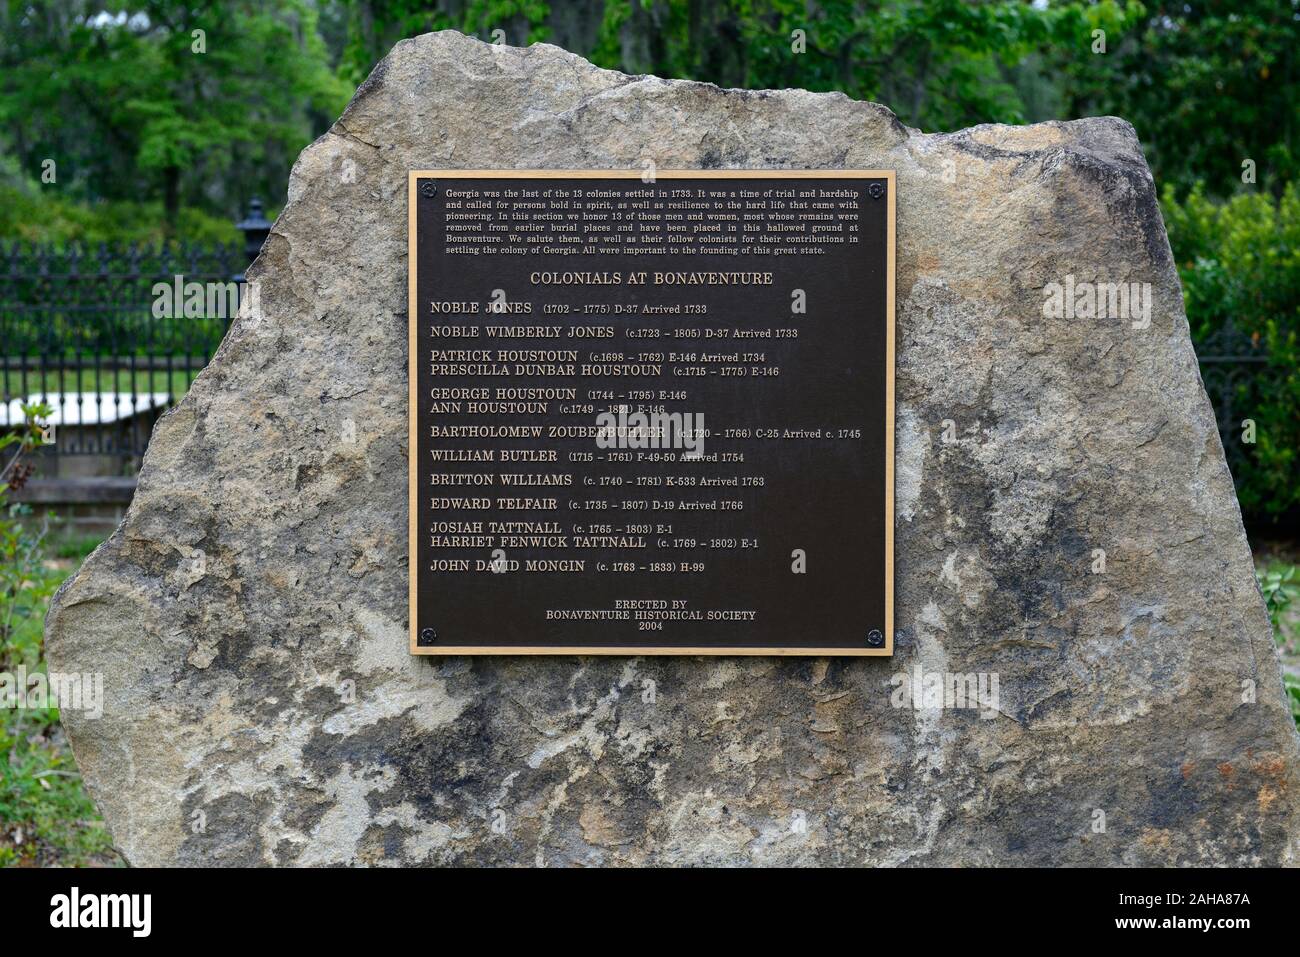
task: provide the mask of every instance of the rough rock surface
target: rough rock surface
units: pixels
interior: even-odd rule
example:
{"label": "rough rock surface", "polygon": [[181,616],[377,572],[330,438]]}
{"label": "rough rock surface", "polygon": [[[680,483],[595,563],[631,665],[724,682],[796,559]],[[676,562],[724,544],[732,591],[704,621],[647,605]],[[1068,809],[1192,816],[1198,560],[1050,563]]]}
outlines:
{"label": "rough rock surface", "polygon": [[[78,762],[120,849],[133,864],[533,863],[538,864],[1270,864],[1290,862],[1297,825],[1297,744],[1221,445],[1200,380],[1151,178],[1131,126],[1115,118],[921,135],[877,105],[797,90],[749,92],[607,72],[554,47],[492,47],[448,31],[403,42],[377,68],[333,129],[297,160],[285,208],[251,276],[261,282],[262,316],[241,318],[181,405],[158,423],[129,516],[58,595],[47,623],[52,668],[105,673],[107,711],[100,721],[64,714]],[[898,170],[897,655],[896,659],[412,658],[406,639],[406,173],[409,168],[639,168],[650,157],[662,168],[893,168]],[[1153,303],[1149,329],[1118,319],[1045,319],[1044,286],[1067,279],[1149,282]],[[893,708],[891,675],[913,670],[999,674],[998,713]]]}

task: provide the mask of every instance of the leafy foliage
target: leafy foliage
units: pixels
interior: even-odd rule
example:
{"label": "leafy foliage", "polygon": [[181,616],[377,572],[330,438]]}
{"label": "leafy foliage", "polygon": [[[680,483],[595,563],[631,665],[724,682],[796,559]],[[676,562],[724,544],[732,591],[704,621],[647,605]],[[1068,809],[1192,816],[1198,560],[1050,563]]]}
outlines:
{"label": "leafy foliage", "polygon": [[477,0],[432,4],[411,0],[342,0],[330,6],[346,21],[347,44],[339,71],[351,81],[359,81],[396,40],[422,31],[452,28],[490,41],[499,29],[509,43],[554,42],[607,68],[758,89],[797,86],[816,91],[837,91],[886,103],[906,122],[929,130],[952,129],[978,122],[1024,122],[1028,115],[1018,82],[1018,67],[1028,57],[1054,50],[1087,51],[1092,29],[1122,30],[1136,22],[1142,6],[1118,0],[1034,4],[1016,0],[892,0],[873,3],[833,0],[810,5],[802,0],[585,0],[552,4],[534,0]]}
{"label": "leafy foliage", "polygon": [[53,411],[45,404],[22,405],[26,421],[23,426],[0,434],[0,671],[9,671],[13,665],[22,663],[14,640],[15,620],[22,617],[29,604],[25,599],[36,586],[34,582],[43,534],[31,534],[19,520],[25,512],[25,506],[9,501],[10,492],[22,488],[33,468],[22,459],[43,443],[43,433],[40,422]]}
{"label": "leafy foliage", "polygon": [[[0,707],[0,856],[0,867],[30,858],[56,858],[65,863],[80,863],[109,851],[109,840],[84,789],[70,752],[62,738],[58,708],[35,709]],[[0,672],[12,673],[21,667],[33,672],[43,667],[42,627],[45,608],[62,576],[46,568],[40,557],[47,522],[39,531],[31,532],[21,519],[27,516],[25,507],[8,501],[10,491],[21,486],[31,472],[22,459],[43,442],[39,421],[51,413],[47,405],[24,406],[26,425],[0,435]]]}
{"label": "leafy foliage", "polygon": [[1300,45],[1300,2],[1296,0],[1145,0],[1141,17],[1110,37],[1107,54],[1087,58],[1055,57],[1067,93],[1066,112],[1073,117],[1111,111],[1131,121],[1141,137],[1157,182],[1178,184],[1183,191],[1199,180],[1213,196],[1229,196],[1242,186],[1242,161],[1254,160],[1258,185],[1276,196],[1300,173],[1296,95],[1300,74],[1296,53]]}
{"label": "leafy foliage", "polygon": [[1293,565],[1277,565],[1257,574],[1260,586],[1275,634],[1280,643],[1286,643],[1287,639],[1284,617],[1288,609],[1300,600],[1300,567]]}
{"label": "leafy foliage", "polygon": [[[73,202],[60,196],[42,195],[36,189],[7,186],[0,183],[0,235],[4,240],[65,246],[73,242],[85,244],[112,243],[160,243],[174,230],[164,229],[165,215],[161,201],[142,202],[107,200],[90,203]],[[176,214],[174,235],[192,243],[227,243],[243,240],[231,217],[216,217],[193,207],[185,206]]]}
{"label": "leafy foliage", "polygon": [[[1300,566],[1274,562],[1256,573],[1273,628],[1274,635],[1288,663],[1295,660],[1300,651]],[[1284,670],[1283,681],[1293,718],[1300,728],[1300,678],[1288,670]]]}
{"label": "leafy foliage", "polygon": [[1278,201],[1265,194],[1239,194],[1223,204],[1209,200],[1198,185],[1180,203],[1171,187],[1165,190],[1162,203],[1171,244],[1175,251],[1193,337],[1201,342],[1229,322],[1265,344],[1271,366],[1267,389],[1247,385],[1237,407],[1256,422],[1256,442],[1234,475],[1243,511],[1253,516],[1278,517],[1300,506],[1300,483],[1296,481],[1300,463],[1300,292],[1300,188],[1291,183]]}
{"label": "leafy foliage", "polygon": [[[65,865],[114,862],[111,841],[92,802],[86,793],[70,749],[60,727],[58,708],[38,709],[0,709],[0,866],[29,863]],[[68,572],[39,564],[16,599],[16,614],[6,644],[12,662],[22,661],[31,673],[40,667],[43,615],[49,598]]]}
{"label": "leafy foliage", "polygon": [[158,199],[164,206],[163,228],[175,231],[183,203],[234,213],[251,192],[268,189],[280,196],[289,162],[344,104],[349,88],[332,73],[316,23],[315,6],[303,0],[233,0],[101,2],[66,0],[35,4],[15,1],[0,4],[0,125],[27,175],[38,176],[53,161],[54,183],[41,182],[43,190],[84,201]]}
{"label": "leafy foliage", "polygon": [[[0,709],[0,867],[23,862],[73,864],[111,860],[111,842],[85,789],[60,725],[58,708],[40,709]],[[18,616],[9,635],[9,653],[25,662],[30,672],[38,667],[43,617],[46,603],[66,573],[40,567],[17,600]]]}

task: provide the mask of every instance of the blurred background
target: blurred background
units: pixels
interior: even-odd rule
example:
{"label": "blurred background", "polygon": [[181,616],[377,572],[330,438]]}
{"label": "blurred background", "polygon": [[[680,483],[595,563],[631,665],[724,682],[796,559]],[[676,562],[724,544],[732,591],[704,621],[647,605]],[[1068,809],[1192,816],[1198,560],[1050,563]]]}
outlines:
{"label": "blurred background", "polygon": [[[1298,187],[1300,0],[1125,2],[1114,0],[480,0],[339,0],[98,2],[77,0],[0,0],[0,674],[43,668],[42,619],[50,594],[115,526],[128,503],[155,418],[179,399],[216,349],[235,312],[239,281],[284,201],[289,169],[299,151],[326,130],[377,61],[401,38],[446,27],[512,46],[551,42],[611,69],[753,88],[800,87],[884,103],[909,126],[940,133],[982,123],[1021,123],[1112,114],[1135,126],[1156,179],[1207,392],[1214,405],[1296,710],[1300,714],[1300,467],[1300,194]],[[59,728],[57,709],[0,709],[0,865],[117,864]],[[158,285],[230,285],[231,296],[176,297],[176,309],[159,309]]]}

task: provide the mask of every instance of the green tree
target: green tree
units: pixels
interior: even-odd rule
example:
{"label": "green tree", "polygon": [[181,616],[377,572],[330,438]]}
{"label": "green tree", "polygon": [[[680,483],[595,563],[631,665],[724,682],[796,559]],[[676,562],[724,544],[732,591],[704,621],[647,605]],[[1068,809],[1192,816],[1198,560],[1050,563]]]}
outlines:
{"label": "green tree", "polygon": [[[1242,508],[1249,518],[1275,520],[1300,513],[1300,414],[1300,238],[1300,187],[1291,183],[1278,201],[1263,193],[1237,195],[1227,202],[1211,202],[1198,186],[1180,203],[1171,184],[1166,188],[1162,204],[1172,246],[1175,251],[1193,338],[1205,343],[1228,324],[1254,339],[1268,362],[1265,368],[1254,369],[1235,384],[1233,399],[1238,416],[1256,421],[1255,443],[1228,450]],[[1236,427],[1226,441],[1240,444],[1240,433]]]}
{"label": "green tree", "polygon": [[[1178,185],[1180,196],[1200,180],[1211,195],[1228,196],[1244,187],[1265,189],[1278,198],[1300,171],[1298,146],[1297,51],[1300,47],[1300,0],[1147,0],[1143,15],[1106,38],[1106,53],[1081,55],[1060,47],[1051,61],[1064,79],[1066,116],[1114,113],[1135,124],[1158,183]],[[1243,162],[1254,161],[1256,184],[1242,184]]]}
{"label": "green tree", "polygon": [[224,207],[229,214],[247,193],[266,191],[279,196],[292,157],[340,110],[350,90],[330,69],[312,5],[302,0],[182,3],[178,0],[97,3],[66,0],[32,3],[11,0],[0,8],[0,129],[28,176],[40,176],[49,160],[54,163],[55,181],[42,180],[44,188],[86,199],[161,199],[167,225],[174,225],[182,203]]}
{"label": "green tree", "polygon": [[446,0],[433,4],[404,0],[339,0],[329,6],[326,20],[347,24],[340,71],[358,82],[397,39],[427,30],[453,28],[489,41],[497,29],[507,42],[521,45],[540,40],[556,43],[607,68],[752,88],[801,87],[818,91],[837,91],[887,104],[906,122],[930,130],[954,129],[975,122],[1022,122],[1026,117],[1017,68],[1029,56],[1064,45],[1086,51],[1092,28],[1120,30],[1135,20],[1142,7],[1119,0],[1035,4],[1019,0],[821,0],[574,0],[552,4],[534,0]]}

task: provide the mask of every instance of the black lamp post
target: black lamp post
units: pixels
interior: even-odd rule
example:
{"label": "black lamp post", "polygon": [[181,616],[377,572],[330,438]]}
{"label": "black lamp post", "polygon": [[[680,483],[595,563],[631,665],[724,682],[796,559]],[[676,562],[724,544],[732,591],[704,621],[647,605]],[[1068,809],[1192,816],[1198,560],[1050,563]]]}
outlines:
{"label": "black lamp post", "polygon": [[[256,259],[274,223],[265,218],[262,200],[255,197],[250,201],[246,217],[235,225],[245,236],[245,252],[249,266]],[[243,282],[242,272],[235,281]]]}

